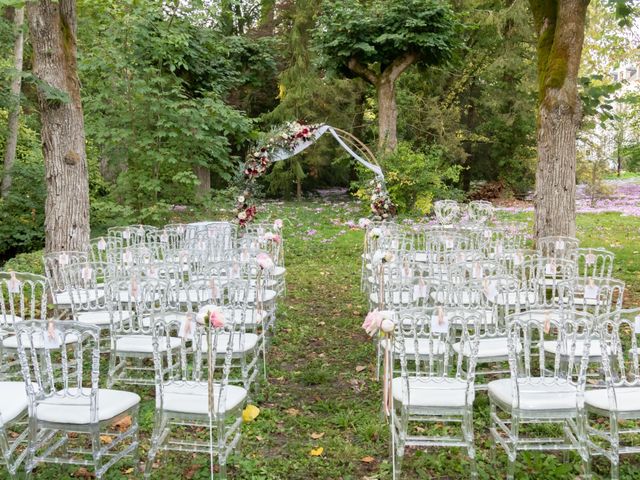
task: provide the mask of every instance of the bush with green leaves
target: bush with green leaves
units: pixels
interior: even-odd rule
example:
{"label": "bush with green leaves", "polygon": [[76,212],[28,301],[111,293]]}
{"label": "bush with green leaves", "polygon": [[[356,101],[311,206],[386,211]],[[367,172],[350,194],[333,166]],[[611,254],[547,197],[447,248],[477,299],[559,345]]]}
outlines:
{"label": "bush with green leaves", "polygon": [[424,214],[430,213],[434,200],[455,196],[458,192],[450,185],[457,182],[462,168],[458,165],[450,165],[446,162],[444,153],[440,147],[432,146],[422,151],[413,150],[409,144],[401,142],[395,151],[381,159],[381,163],[385,176],[389,194],[393,202],[397,207],[399,212],[409,212],[415,209]]}

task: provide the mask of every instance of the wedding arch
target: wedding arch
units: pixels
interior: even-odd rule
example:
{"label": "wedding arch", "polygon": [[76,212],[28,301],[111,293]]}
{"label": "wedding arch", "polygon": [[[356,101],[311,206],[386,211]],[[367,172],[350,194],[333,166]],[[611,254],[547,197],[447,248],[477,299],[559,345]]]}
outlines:
{"label": "wedding arch", "polygon": [[242,167],[238,188],[239,193],[236,205],[236,218],[241,227],[253,221],[258,211],[254,202],[256,180],[265,174],[273,163],[287,159],[298,154],[312,145],[325,133],[329,133],[352,158],[372,172],[374,176],[369,185],[370,191],[370,206],[372,215],[379,220],[386,220],[395,214],[396,209],[389,197],[386,186],[384,174],[373,153],[365,144],[352,134],[341,129],[324,124],[307,125],[297,122],[289,122],[273,132],[265,141],[261,142],[248,153],[246,161]]}

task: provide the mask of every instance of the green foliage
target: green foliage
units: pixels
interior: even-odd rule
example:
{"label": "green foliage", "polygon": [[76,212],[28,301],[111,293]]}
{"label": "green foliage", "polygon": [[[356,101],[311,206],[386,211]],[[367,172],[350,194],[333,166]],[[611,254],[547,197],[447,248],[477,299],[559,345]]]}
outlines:
{"label": "green foliage", "polygon": [[401,143],[393,153],[383,158],[381,162],[385,175],[389,193],[392,200],[400,212],[408,212],[418,206],[420,211],[425,214],[430,212],[432,202],[436,199],[449,197],[451,190],[450,184],[457,181],[461,171],[461,166],[447,166],[443,159],[442,150],[436,146],[422,152],[412,150],[409,144]]}
{"label": "green foliage", "polygon": [[447,2],[436,0],[376,0],[369,2],[362,2],[358,0],[332,0],[325,3],[319,25],[315,34],[316,44],[322,52],[325,65],[335,68],[343,74],[350,75],[346,66],[352,58],[365,65],[378,65],[378,72],[383,70],[398,58],[408,53],[415,53],[422,65],[438,65],[450,59],[459,34],[459,23]]}
{"label": "green foliage", "polygon": [[40,249],[27,253],[21,253],[12,258],[3,265],[0,269],[4,271],[29,272],[39,274],[44,274],[44,269],[42,257],[44,251]]}

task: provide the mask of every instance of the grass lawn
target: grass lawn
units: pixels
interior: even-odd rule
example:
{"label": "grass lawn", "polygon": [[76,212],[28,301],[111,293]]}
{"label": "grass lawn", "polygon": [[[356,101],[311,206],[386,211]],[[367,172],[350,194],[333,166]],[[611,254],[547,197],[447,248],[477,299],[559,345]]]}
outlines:
{"label": "grass lawn", "polygon": [[[268,358],[269,383],[264,385],[256,399],[261,412],[256,420],[244,425],[241,448],[230,462],[229,477],[237,479],[390,479],[388,428],[380,412],[380,384],[375,381],[373,345],[360,326],[368,308],[359,289],[363,231],[351,229],[343,223],[361,216],[357,203],[272,203],[262,218],[284,218],[288,296],[280,307],[278,328]],[[578,216],[579,235],[584,246],[604,246],[617,254],[616,276],[626,281],[628,286],[627,307],[640,304],[640,218],[608,214],[586,214]],[[465,453],[454,449],[440,449],[427,452],[408,452],[403,465],[402,479],[466,479],[469,473]],[[579,462],[576,456],[563,457],[545,453],[520,454],[517,479],[574,479],[579,473]],[[475,422],[480,478],[504,478],[506,457],[499,452],[492,460],[488,429],[488,401],[485,394],[479,394],[476,403]],[[160,454],[153,478],[208,479],[207,457],[187,454]],[[154,411],[153,392],[149,389],[138,389],[143,396],[141,423],[143,434],[142,459],[146,455]],[[78,467],[45,466],[38,469],[37,479],[77,478]],[[620,475],[625,479],[640,478],[640,456],[624,460]],[[130,464],[123,464],[109,470],[106,479],[140,478],[129,471]],[[608,463],[595,459],[594,469],[599,475],[608,476]],[[531,214],[503,215],[531,220]]]}

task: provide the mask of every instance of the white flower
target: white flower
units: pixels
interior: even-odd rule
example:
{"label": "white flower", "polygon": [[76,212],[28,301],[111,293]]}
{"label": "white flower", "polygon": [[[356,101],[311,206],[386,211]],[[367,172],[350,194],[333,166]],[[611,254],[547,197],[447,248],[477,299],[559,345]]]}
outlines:
{"label": "white flower", "polygon": [[273,225],[274,229],[279,230],[281,230],[283,226],[283,221],[280,219],[276,219]]}
{"label": "white flower", "polygon": [[380,323],[380,328],[383,332],[387,333],[391,333],[395,329],[395,325],[393,321],[389,319],[385,319]]}
{"label": "white flower", "polygon": [[392,262],[395,258],[395,255],[391,252],[387,252],[384,254],[383,261],[386,263]]}
{"label": "white flower", "polygon": [[238,203],[244,203],[245,201],[245,197],[242,195],[238,196],[237,199]]}
{"label": "white flower", "polygon": [[380,228],[376,227],[370,230],[369,235],[372,238],[378,238],[381,236],[382,232]]}
{"label": "white flower", "polygon": [[385,253],[379,250],[377,250],[374,254],[372,260],[372,264],[374,265],[378,265],[382,263],[383,262]]}
{"label": "white flower", "polygon": [[237,214],[237,218],[240,220],[244,220],[248,217],[247,216],[246,212],[242,211]]}

